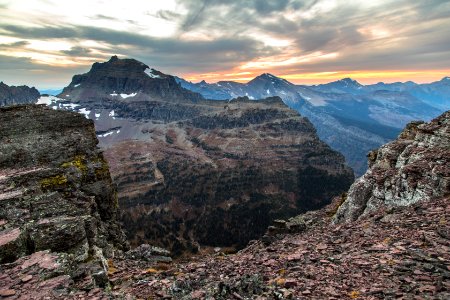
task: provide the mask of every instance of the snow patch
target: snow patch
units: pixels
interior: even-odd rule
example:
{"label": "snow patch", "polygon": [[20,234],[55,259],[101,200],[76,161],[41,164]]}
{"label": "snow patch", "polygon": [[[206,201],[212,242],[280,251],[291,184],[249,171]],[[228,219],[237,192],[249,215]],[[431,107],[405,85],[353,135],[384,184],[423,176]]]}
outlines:
{"label": "snow patch", "polygon": [[268,90],[267,88],[266,92],[269,96],[270,93],[269,88]]}
{"label": "snow patch", "polygon": [[108,116],[113,118],[114,120],[115,118],[115,111],[113,110],[111,111],[110,111]]}
{"label": "snow patch", "polygon": [[66,104],[62,104],[63,107],[67,108],[69,107],[73,110],[77,107],[81,105],[78,104],[70,103]]}
{"label": "snow patch", "polygon": [[81,85],[79,84],[74,85],[75,88]]}
{"label": "snow patch", "polygon": [[113,134],[114,132],[111,131],[100,135],[97,136],[99,137],[105,137]]}
{"label": "snow patch", "polygon": [[133,97],[137,95],[137,93],[125,94],[123,93],[119,95],[121,96],[121,97],[125,99],[126,98]]}
{"label": "snow patch", "polygon": [[89,119],[90,110],[89,112],[86,108],[82,108],[78,111],[81,113],[85,115],[85,117]]}
{"label": "snow patch", "polygon": [[112,96],[118,96],[118,95],[114,90],[113,93],[109,94]]}
{"label": "snow patch", "polygon": [[110,130],[102,134],[98,134],[97,136],[100,137],[106,137],[111,135],[120,133],[120,129],[116,129],[118,130]]}
{"label": "snow patch", "polygon": [[36,104],[44,104],[50,106],[53,104],[54,104],[59,101],[63,100],[63,99],[53,96],[41,96],[38,100]]}
{"label": "snow patch", "polygon": [[144,72],[151,78],[162,78],[162,77],[154,73],[155,70],[153,69],[146,68]]}

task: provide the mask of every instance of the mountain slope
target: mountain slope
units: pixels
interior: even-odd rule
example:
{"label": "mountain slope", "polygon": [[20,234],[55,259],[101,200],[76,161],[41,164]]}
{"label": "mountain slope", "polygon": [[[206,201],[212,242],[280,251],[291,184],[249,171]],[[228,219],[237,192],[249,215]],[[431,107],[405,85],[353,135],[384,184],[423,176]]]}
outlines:
{"label": "mountain slope", "polygon": [[317,129],[319,137],[326,142],[333,148],[343,153],[348,163],[355,171],[356,175],[362,175],[367,168],[366,156],[369,151],[395,138],[406,123],[418,119],[429,120],[450,107],[450,101],[445,78],[439,82],[427,85],[419,85],[409,82],[405,83],[385,84],[381,83],[374,85],[364,86],[354,80],[347,78],[326,84],[311,86],[296,85],[270,74],[263,74],[245,84],[232,82],[221,82],[210,84],[204,82],[196,84],[180,79],[176,80],[184,87],[200,93],[206,98],[213,99],[230,99],[237,96],[248,96],[251,100],[269,96],[279,96],[289,106],[309,118]]}
{"label": "mountain slope", "polygon": [[22,104],[27,104],[36,103],[40,96],[40,93],[33,87],[31,88],[27,86],[9,86],[2,82],[0,82],[0,106],[6,106]]}

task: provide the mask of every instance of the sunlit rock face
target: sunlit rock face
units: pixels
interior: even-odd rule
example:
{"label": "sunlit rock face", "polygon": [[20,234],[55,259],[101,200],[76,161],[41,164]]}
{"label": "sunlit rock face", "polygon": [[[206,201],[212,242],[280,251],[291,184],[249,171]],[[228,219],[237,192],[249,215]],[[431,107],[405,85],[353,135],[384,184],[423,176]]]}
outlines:
{"label": "sunlit rock face", "polygon": [[335,222],[351,221],[382,207],[408,206],[417,202],[441,198],[449,194],[450,190],[450,110],[428,123],[418,122],[409,123],[396,140],[383,146],[369,154],[369,170],[350,187],[347,199],[339,209],[335,217]]}
{"label": "sunlit rock face", "polygon": [[94,120],[100,144],[110,165],[112,177],[117,184],[120,205],[123,209],[122,220],[132,245],[138,245],[145,242],[171,249],[175,255],[187,250],[196,251],[199,245],[243,247],[248,241],[261,236],[274,218],[291,216],[306,210],[318,208],[329,202],[332,196],[346,190],[353,180],[353,172],[346,166],[342,155],[332,150],[317,137],[315,129],[308,120],[286,106],[279,97],[271,97],[256,102],[246,97],[225,101],[206,100],[198,94],[186,90],[177,84],[172,76],[166,75],[132,59],[118,59],[113,57],[109,62],[94,65],[88,73],[74,76],[72,82],[50,105],[58,108],[75,110]]}

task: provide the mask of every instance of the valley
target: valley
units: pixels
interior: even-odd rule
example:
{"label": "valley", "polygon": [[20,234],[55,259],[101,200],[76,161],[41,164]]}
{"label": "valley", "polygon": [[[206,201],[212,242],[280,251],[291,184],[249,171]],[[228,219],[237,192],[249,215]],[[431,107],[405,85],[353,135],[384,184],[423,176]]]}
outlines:
{"label": "valley", "polygon": [[195,253],[202,246],[243,248],[250,240],[260,237],[273,219],[290,217],[307,210],[319,208],[328,203],[333,196],[346,190],[354,180],[352,170],[345,165],[344,157],[331,149],[317,137],[314,127],[308,120],[286,106],[279,97],[271,97],[257,101],[242,97],[227,101],[212,101],[178,86],[173,77],[153,70],[137,60],[112,58],[108,62],[94,64],[90,72],[76,76],[57,98],[40,99],[54,107],[77,110],[94,120],[99,141],[111,168],[112,177],[118,186],[119,203],[122,208],[122,222],[133,247],[148,242],[171,250],[174,255],[179,255],[186,251]]}

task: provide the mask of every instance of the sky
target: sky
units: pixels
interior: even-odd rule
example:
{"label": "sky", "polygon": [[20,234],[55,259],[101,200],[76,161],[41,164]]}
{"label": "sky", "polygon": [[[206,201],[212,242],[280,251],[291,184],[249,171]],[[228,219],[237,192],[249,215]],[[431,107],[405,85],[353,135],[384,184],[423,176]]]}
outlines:
{"label": "sky", "polygon": [[231,80],[245,82],[262,73],[270,73],[299,84],[315,84],[350,77],[364,83],[405,81],[430,82],[450,75],[450,0],[359,0],[137,0],[116,1],[96,0],[0,0],[0,81],[16,85],[24,84],[41,88],[58,88],[68,85],[73,75],[87,72],[95,61],[107,61],[112,55],[135,58],[164,73],[176,75],[195,82],[203,79],[209,82]]}

